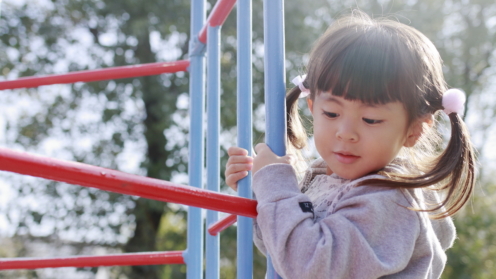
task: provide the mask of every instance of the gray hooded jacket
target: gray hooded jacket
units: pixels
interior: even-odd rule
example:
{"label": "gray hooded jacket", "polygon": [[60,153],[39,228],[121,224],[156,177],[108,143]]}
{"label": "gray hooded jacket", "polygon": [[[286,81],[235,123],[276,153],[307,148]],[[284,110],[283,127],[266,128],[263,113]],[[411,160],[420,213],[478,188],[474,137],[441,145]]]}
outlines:
{"label": "gray hooded jacket", "polygon": [[430,220],[427,213],[415,211],[408,208],[423,208],[426,195],[421,189],[409,190],[388,187],[366,186],[355,187],[356,183],[364,179],[383,176],[371,175],[352,181],[341,178],[335,175],[325,175],[326,167],[324,160],[317,160],[306,173],[299,188],[294,169],[288,164],[275,164],[264,167],[253,176],[253,189],[258,201],[258,216],[254,225],[254,242],[265,255],[269,251],[275,269],[284,279],[355,278],[363,279],[372,278],[439,278],[445,266],[446,260],[445,250],[452,246],[455,236],[455,228],[451,219]]}

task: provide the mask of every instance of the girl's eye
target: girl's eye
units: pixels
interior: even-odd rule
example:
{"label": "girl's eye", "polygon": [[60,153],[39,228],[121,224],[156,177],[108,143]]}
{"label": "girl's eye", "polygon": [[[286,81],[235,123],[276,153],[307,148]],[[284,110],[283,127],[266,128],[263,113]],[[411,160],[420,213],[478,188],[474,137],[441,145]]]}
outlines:
{"label": "girl's eye", "polygon": [[330,118],[334,118],[338,117],[338,114],[336,113],[323,111],[323,113],[326,117]]}
{"label": "girl's eye", "polygon": [[383,120],[377,120],[365,118],[363,118],[363,121],[367,123],[368,124],[378,124],[383,122]]}

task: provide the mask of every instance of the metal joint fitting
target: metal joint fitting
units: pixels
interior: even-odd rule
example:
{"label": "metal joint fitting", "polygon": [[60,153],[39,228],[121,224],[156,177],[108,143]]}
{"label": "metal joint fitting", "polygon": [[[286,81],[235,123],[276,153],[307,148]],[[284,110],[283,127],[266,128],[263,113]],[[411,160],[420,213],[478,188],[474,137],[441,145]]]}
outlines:
{"label": "metal joint fitting", "polygon": [[189,45],[189,55],[190,57],[197,56],[205,56],[206,50],[206,44],[203,43],[199,41],[199,39],[196,35],[194,38],[190,40]]}

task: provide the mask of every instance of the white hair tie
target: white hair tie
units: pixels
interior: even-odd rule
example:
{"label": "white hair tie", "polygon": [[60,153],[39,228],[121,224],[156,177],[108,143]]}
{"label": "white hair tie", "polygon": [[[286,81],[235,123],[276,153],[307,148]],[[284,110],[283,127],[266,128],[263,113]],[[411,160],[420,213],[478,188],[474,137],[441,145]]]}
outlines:
{"label": "white hair tie", "polygon": [[310,90],[304,87],[303,83],[306,78],[306,75],[302,75],[300,76],[296,76],[296,77],[292,79],[292,83],[299,87],[301,91],[299,98],[303,98],[308,96],[310,94]]}
{"label": "white hair tie", "polygon": [[450,89],[445,92],[444,92],[442,100],[442,105],[444,108],[444,112],[448,115],[452,113],[456,113],[461,116],[463,115],[464,111],[464,106],[466,99],[464,92],[458,89]]}

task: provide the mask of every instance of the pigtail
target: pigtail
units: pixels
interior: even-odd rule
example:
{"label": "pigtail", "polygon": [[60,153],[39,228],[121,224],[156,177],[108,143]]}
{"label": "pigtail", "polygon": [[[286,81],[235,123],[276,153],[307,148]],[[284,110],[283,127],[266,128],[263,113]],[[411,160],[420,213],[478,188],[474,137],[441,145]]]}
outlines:
{"label": "pigtail", "polygon": [[451,216],[460,210],[468,201],[473,191],[475,183],[475,160],[474,151],[465,125],[460,116],[456,113],[450,113],[449,117],[451,125],[451,138],[445,150],[432,163],[428,168],[428,171],[418,176],[409,176],[393,173],[386,174],[389,179],[371,179],[363,181],[358,185],[389,186],[408,188],[429,188],[429,190],[441,191],[445,194],[444,199],[440,202],[434,200],[430,203],[431,207],[427,209],[413,209],[419,211],[424,211],[432,213],[431,218],[435,219],[439,219]]}
{"label": "pigtail", "polygon": [[287,93],[286,97],[287,135],[289,142],[293,147],[297,149],[301,149],[305,147],[307,143],[307,136],[306,131],[303,125],[298,109],[298,100],[301,93],[300,87],[296,86]]}
{"label": "pigtail", "polygon": [[447,182],[442,183],[438,189],[447,191],[443,202],[433,209],[436,210],[445,208],[444,212],[435,215],[434,218],[441,218],[452,215],[459,211],[469,199],[473,191],[475,183],[475,157],[473,148],[465,125],[459,114],[450,112],[449,117],[451,125],[451,138],[446,148],[437,161],[430,172],[425,175],[426,177],[431,176],[434,178],[439,176],[438,180]]}
{"label": "pigtail", "polygon": [[306,146],[308,137],[300,116],[298,106],[298,101],[300,97],[301,91],[298,85],[287,92],[286,99],[287,142],[287,153],[296,156],[296,161],[292,164],[296,172],[298,180],[302,179],[305,171],[308,167],[306,161],[303,157],[300,150]]}

